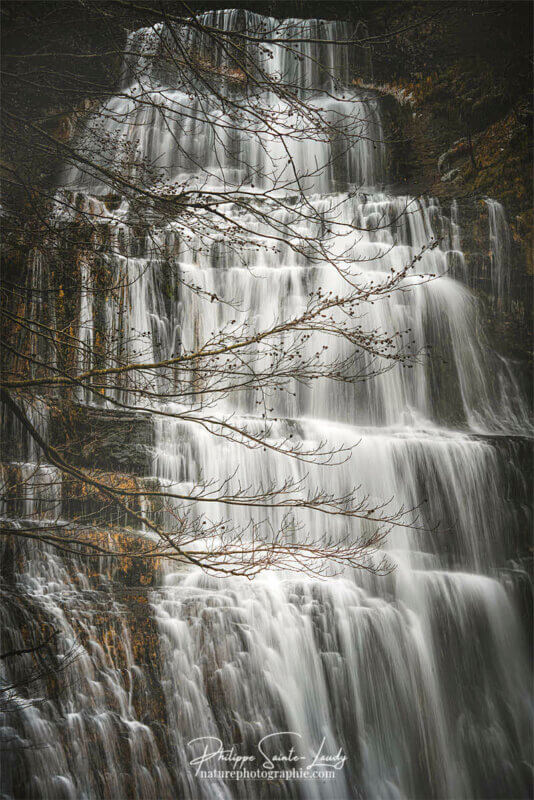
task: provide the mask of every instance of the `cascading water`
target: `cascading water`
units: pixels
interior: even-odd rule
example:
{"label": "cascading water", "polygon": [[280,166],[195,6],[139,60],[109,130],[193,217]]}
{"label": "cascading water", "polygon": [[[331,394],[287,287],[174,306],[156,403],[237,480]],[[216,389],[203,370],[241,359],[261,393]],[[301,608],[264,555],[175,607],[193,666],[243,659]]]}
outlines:
{"label": "cascading water", "polygon": [[[528,679],[517,612],[496,571],[509,555],[511,519],[501,496],[504,466],[490,436],[524,432],[529,418],[512,372],[486,345],[476,320],[476,300],[458,279],[464,269],[455,209],[448,218],[436,201],[385,193],[385,151],[377,98],[348,92],[351,64],[340,49],[310,40],[348,38],[348,28],[340,23],[288,21],[282,25],[246,11],[205,13],[203,23],[228,30],[264,27],[272,33],[272,69],[292,81],[303,95],[315,87],[313,102],[361,133],[358,146],[337,153],[336,143],[306,136],[290,142],[292,165],[302,175],[305,201],[295,202],[295,174],[288,166],[280,139],[257,113],[271,108],[276,132],[283,131],[285,108],[269,94],[251,98],[250,115],[237,126],[204,103],[188,106],[186,70],[181,86],[170,73],[152,71],[153,49],[174,46],[164,26],[130,35],[121,95],[111,99],[84,131],[88,147],[102,119],[120,158],[121,133],[135,131],[139,153],[165,173],[166,181],[230,189],[242,184],[288,196],[285,208],[262,198],[261,217],[231,206],[228,225],[246,225],[249,244],[238,251],[224,231],[207,246],[202,232],[187,235],[179,218],[141,240],[131,234],[131,209],[124,199],[110,214],[100,194],[107,190],[90,171],[66,170],[63,191],[82,195],[102,222],[115,220],[106,264],[117,277],[127,278],[123,297],[106,299],[96,322],[88,266],[82,270],[79,340],[90,347],[99,325],[115,344],[117,358],[156,360],[193,347],[233,323],[268,328],[276,320],[300,314],[311,291],[343,293],[344,277],[329,264],[308,257],[307,245],[328,238],[330,251],[366,284],[401,268],[433,242],[403,280],[403,290],[365,308],[366,326],[390,332],[411,329],[401,344],[425,354],[412,369],[395,369],[358,384],[321,381],[269,398],[271,439],[283,440],[289,433],[307,442],[355,448],[351,459],[337,466],[300,464],[268,450],[249,450],[190,422],[156,417],[155,475],[175,488],[189,487],[205,477],[233,485],[265,486],[287,475],[343,497],[357,484],[377,503],[391,498],[395,507],[421,506],[425,532],[398,527],[389,537],[386,554],[396,569],[384,578],[353,570],[323,581],[281,573],[261,576],[252,583],[240,578],[215,579],[196,571],[166,571],[162,587],[152,592],[166,721],[157,741],[127,696],[135,666],[118,604],[115,610],[125,653],[104,652],[96,642],[92,607],[102,600],[54,555],[39,564],[30,551],[22,581],[69,642],[75,639],[66,610],[89,635],[76,669],[79,685],[70,686],[60,703],[31,704],[22,710],[16,736],[32,744],[24,754],[28,786],[37,798],[205,798],[270,797],[343,798],[522,797],[528,794]],[[214,758],[200,765],[191,762],[205,750],[200,736],[258,757],[252,768],[270,761],[257,750],[260,741],[270,757],[294,747],[297,768],[321,751],[314,778],[234,781],[220,772],[231,764]],[[254,392],[229,392],[214,408],[260,431],[266,428]],[[299,228],[304,246],[257,247],[266,235]],[[366,523],[342,518],[328,532],[336,537],[366,538]],[[251,509],[212,508],[209,514],[247,528]],[[296,60],[273,41],[296,32],[304,41],[292,47],[308,58]],[[314,350],[328,344],[346,364],[351,347],[325,337],[312,340]],[[319,515],[304,511],[296,515],[303,531],[322,532]],[[181,41],[201,54],[207,42],[190,28]],[[155,104],[134,102],[140,91],[165,99],[165,118]],[[165,288],[165,265],[170,257],[179,278]],[[97,743],[90,765],[83,764],[83,749]],[[117,386],[108,396],[124,400],[129,390]],[[275,510],[268,519],[274,530],[283,522]],[[236,66],[211,53],[221,70]],[[89,368],[89,348],[80,354],[82,368]],[[119,317],[128,335],[115,335]]]}
{"label": "cascading water", "polygon": [[502,307],[506,307],[509,302],[510,283],[511,237],[503,206],[498,202],[488,197],[485,201],[488,209],[491,270],[490,269],[492,294],[497,304]]}

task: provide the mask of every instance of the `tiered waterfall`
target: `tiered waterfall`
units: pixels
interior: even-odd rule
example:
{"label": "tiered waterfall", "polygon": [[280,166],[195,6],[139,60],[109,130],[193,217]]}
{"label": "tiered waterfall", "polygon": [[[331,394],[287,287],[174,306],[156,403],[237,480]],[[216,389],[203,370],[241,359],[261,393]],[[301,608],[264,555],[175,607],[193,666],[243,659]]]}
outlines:
{"label": "tiered waterfall", "polygon": [[[35,688],[3,717],[3,797],[28,796],[50,800],[117,798],[331,798],[403,799],[524,797],[528,792],[529,683],[521,623],[513,592],[502,568],[513,554],[518,519],[506,494],[516,476],[513,441],[528,430],[528,414],[511,366],[488,347],[461,251],[461,217],[432,199],[387,193],[387,153],[378,97],[350,89],[353,66],[345,49],[310,41],[346,39],[350,32],[345,24],[291,20],[278,28],[273,20],[235,11],[204,14],[203,23],[238,30],[264,28],[297,40],[289,52],[269,43],[271,70],[291,80],[309,101],[361,134],[358,143],[343,153],[321,136],[287,140],[254,128],[263,108],[284,119],[281,101],[268,94],[251,98],[250,117],[236,123],[204,99],[193,101],[170,69],[154,74],[149,52],[173,41],[164,27],[130,34],[120,90],[84,127],[88,147],[103,127],[119,151],[122,133],[138,140],[138,151],[175,185],[207,189],[247,187],[259,193],[273,185],[277,195],[259,201],[262,218],[229,203],[225,210],[230,222],[248,231],[244,248],[231,236],[186,232],[181,218],[134,233],[131,203],[118,197],[111,212],[94,169],[65,168],[58,197],[74,197],[110,230],[105,265],[125,286],[123,297],[96,301],[90,268],[82,265],[79,337],[91,346],[99,330],[112,334],[121,359],[158,359],[192,349],[216,331],[243,323],[262,329],[300,312],[312,291],[344,293],[344,275],[293,241],[260,246],[274,230],[297,230],[305,243],[328,237],[328,250],[363,283],[382,280],[423,252],[397,291],[362,309],[365,328],[407,332],[399,344],[421,354],[412,368],[395,367],[367,381],[348,383],[320,380],[277,393],[263,406],[254,392],[231,392],[209,412],[261,432],[268,423],[274,442],[291,435],[310,445],[324,441],[334,448],[355,448],[339,465],[304,464],[267,449],[249,449],[190,422],[155,416],[154,477],[183,490],[204,478],[253,488],[300,478],[340,498],[358,485],[373,503],[389,501],[391,509],[419,507],[419,530],[395,526],[384,546],[394,570],[384,577],[352,569],[323,580],[285,572],[266,573],[253,580],[211,577],[194,568],[165,569],[145,608],[153,649],[137,664],[130,641],[126,600],[90,583],[80,560],[76,579],[59,554],[27,544],[16,581],[60,633],[64,654],[76,639],[81,654],[65,672],[65,686],[53,700]],[[347,760],[333,777],[268,781],[200,777],[191,760],[203,750],[196,737],[212,736],[243,754],[255,753],[262,736],[287,731],[275,747],[286,752],[289,740],[299,754],[344,752]],[[303,531],[343,538],[367,536],[366,522],[344,518],[329,526],[317,512],[303,510],[297,517]],[[499,293],[508,289],[506,223],[489,200],[494,244],[493,280]],[[250,508],[210,509],[210,518],[228,518],[245,529],[254,513]],[[314,353],[325,344],[347,359],[351,346],[322,334],[309,341]],[[177,32],[184,43],[211,57],[200,33]],[[29,280],[42,281],[46,262],[34,256]],[[36,479],[44,498],[52,469],[42,465]],[[13,632],[22,619],[5,605],[6,626]],[[110,397],[133,405],[126,386],[110,391]],[[303,175],[305,203],[295,188],[295,172]],[[113,631],[102,637],[102,614],[113,620]],[[274,529],[282,523],[282,512],[273,510],[268,519]],[[77,403],[95,403],[87,392],[80,392]],[[166,101],[167,117],[150,100]],[[287,167],[286,143],[296,172]],[[81,368],[90,367],[90,356],[83,354]]]}

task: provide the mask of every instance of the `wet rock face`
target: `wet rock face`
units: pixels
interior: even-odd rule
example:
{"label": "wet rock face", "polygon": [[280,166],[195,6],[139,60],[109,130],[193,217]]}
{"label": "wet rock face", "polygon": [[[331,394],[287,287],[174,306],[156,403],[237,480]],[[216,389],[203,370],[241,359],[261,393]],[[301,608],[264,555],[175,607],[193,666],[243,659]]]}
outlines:
{"label": "wet rock face", "polygon": [[[78,776],[87,797],[111,797],[104,780],[111,780],[103,768],[118,765],[120,788],[112,796],[129,797],[176,796],[170,789],[165,794],[161,785],[154,794],[139,792],[138,762],[143,756],[152,770],[168,782],[167,767],[170,761],[162,731],[168,726],[158,656],[158,632],[151,609],[148,587],[158,582],[159,560],[84,558],[74,555],[60,556],[52,549],[37,542],[23,542],[16,537],[3,537],[1,556],[14,566],[9,575],[5,574],[0,609],[3,654],[30,648],[38,648],[17,658],[7,657],[3,664],[20,700],[10,715],[8,763],[2,755],[2,787],[14,800],[28,798],[28,775],[39,775],[54,784],[54,771],[62,757],[73,758],[73,751],[79,746],[87,772]],[[54,725],[66,703],[78,710],[79,698],[83,696],[83,708],[70,719],[82,721],[73,737],[69,737],[69,726]],[[32,723],[37,736],[41,731],[47,759],[40,760],[41,744],[29,749],[27,738]],[[56,592],[27,592],[27,575],[45,587],[53,577]],[[122,545],[135,550],[137,543],[133,534],[121,533]],[[64,797],[55,784],[50,792],[30,793],[36,797]],[[36,695],[46,697],[47,702],[33,709],[25,702]],[[105,544],[106,534],[94,533],[94,543]]]}
{"label": "wet rock face", "polygon": [[[527,146],[527,133],[518,113],[504,112],[505,116],[471,138],[472,149],[466,136],[458,138],[459,130],[446,111],[454,101],[454,88],[461,89],[461,69],[451,84],[446,83],[454,77],[445,75],[440,82],[425,82],[424,74],[416,84],[387,83],[374,87],[381,96],[381,108],[388,145],[388,174],[394,189],[404,190],[407,185],[423,194],[428,193],[438,198],[444,213],[456,202],[461,243],[466,269],[462,278],[481,302],[479,307],[495,350],[516,361],[521,382],[525,383],[527,395],[532,396],[529,386],[532,357],[530,329],[532,315],[533,235],[534,225],[531,204],[531,187],[526,188],[525,179],[531,175],[531,150]],[[492,292],[492,260],[495,256],[491,242],[487,198],[494,198],[503,206],[510,231],[509,274],[509,301],[506,308],[496,309]],[[399,102],[398,97],[402,90],[409,101]],[[501,113],[503,107],[495,103],[493,108]]]}
{"label": "wet rock face", "polygon": [[[102,494],[96,486],[62,475],[61,486],[61,510],[64,517],[70,520],[87,520],[96,525],[125,527],[129,528],[136,524],[126,510],[117,504],[110,503],[109,498]],[[110,473],[91,469],[86,471],[91,478],[103,485],[129,494],[121,496],[127,500],[127,505],[132,511],[156,524],[162,524],[164,507],[163,498],[154,493],[161,492],[161,485],[157,479],[114,472]]]}
{"label": "wet rock face", "polygon": [[441,182],[455,182],[459,179],[460,175],[460,169],[456,168],[451,170],[450,170],[444,174],[441,178]]}
{"label": "wet rock face", "polygon": [[126,472],[138,475],[148,475],[152,473],[154,433],[151,420],[148,414],[76,406],[72,404],[64,404],[54,410],[51,421],[50,432],[50,443],[74,463],[81,466],[89,464],[94,468],[110,471]]}
{"label": "wet rock face", "polygon": [[452,147],[440,156],[437,163],[438,171],[442,174],[450,172],[453,163],[468,151],[468,146],[465,139],[461,139],[455,143]]}
{"label": "wet rock face", "polygon": [[483,128],[495,122],[507,113],[508,107],[507,98],[502,94],[484,95],[473,104],[472,111],[472,117],[478,127]]}

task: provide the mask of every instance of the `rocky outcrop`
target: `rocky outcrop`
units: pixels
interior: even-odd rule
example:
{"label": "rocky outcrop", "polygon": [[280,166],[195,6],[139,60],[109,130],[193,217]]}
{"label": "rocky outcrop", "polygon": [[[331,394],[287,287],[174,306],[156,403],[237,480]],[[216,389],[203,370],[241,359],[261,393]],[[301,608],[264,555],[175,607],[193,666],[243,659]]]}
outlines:
{"label": "rocky outcrop", "polygon": [[66,402],[54,408],[50,423],[50,443],[59,449],[72,463],[82,466],[90,464],[92,468],[108,471],[116,471],[148,476],[152,473],[154,434],[151,417],[147,413],[83,406]]}
{"label": "rocky outcrop", "polygon": [[[468,145],[467,140],[463,138],[454,143],[452,147],[440,156],[438,159],[437,165],[439,173],[443,176],[452,170],[452,165],[459,159],[468,152]],[[456,168],[454,171],[459,174],[460,170]],[[442,176],[442,182],[444,179]]]}
{"label": "rocky outcrop", "polygon": [[[94,485],[63,476],[61,487],[61,503],[62,515],[68,520],[91,520],[94,525],[105,523],[121,527],[134,527],[132,518],[125,510],[102,495]],[[124,497],[132,511],[156,524],[161,524],[163,511],[163,498],[157,494],[161,489],[158,479],[116,472],[107,473],[92,469],[84,473],[107,487],[128,492]]]}
{"label": "rocky outcrop", "polygon": [[[486,318],[486,329],[490,331],[497,351],[523,362],[528,375],[532,359],[531,338],[534,223],[532,210],[531,159],[531,134],[517,114],[509,109],[507,115],[470,136],[458,136],[461,130],[448,113],[449,104],[453,104],[456,86],[443,80],[428,83],[422,75],[417,84],[405,83],[405,92],[412,96],[409,104],[397,102],[399,83],[381,86],[386,131],[390,146],[391,180],[393,189],[402,191],[405,185],[415,186],[418,192],[438,197],[446,214],[456,201],[466,268],[465,282],[479,295]],[[504,206],[510,229],[510,303],[496,313],[492,296],[491,273],[492,250],[490,241],[487,196],[496,199]]]}
{"label": "rocky outcrop", "polygon": [[443,182],[455,182],[461,177],[461,173],[459,168],[455,168],[448,171],[442,175],[441,180]]}
{"label": "rocky outcrop", "polygon": [[[386,97],[393,162],[398,161],[391,174],[392,184],[401,186],[408,183],[422,193],[438,196],[445,204],[456,198],[461,205],[480,211],[480,219],[474,228],[483,229],[485,211],[478,201],[485,197],[496,198],[505,208],[514,243],[511,283],[523,320],[530,318],[529,299],[532,295],[533,251],[532,123],[530,41],[531,20],[525,3],[490,8],[477,4],[450,3],[446,9],[438,4],[407,1],[402,3],[377,2],[358,5],[358,13],[363,15],[375,37],[371,45],[374,73],[373,88]],[[524,327],[516,332],[520,336],[513,349],[528,351],[529,330]],[[487,256],[488,247],[475,229],[471,237],[479,242],[473,252]],[[475,215],[468,209],[461,225]],[[514,319],[509,319],[506,324],[514,328]]]}

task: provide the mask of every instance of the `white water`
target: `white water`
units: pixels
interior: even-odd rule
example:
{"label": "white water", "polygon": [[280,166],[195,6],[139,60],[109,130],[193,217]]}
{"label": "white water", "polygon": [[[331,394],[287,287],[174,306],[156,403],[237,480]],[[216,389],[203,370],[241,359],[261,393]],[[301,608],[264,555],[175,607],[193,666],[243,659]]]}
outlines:
{"label": "white water", "polygon": [[[91,616],[100,594],[83,594],[59,558],[50,555],[42,565],[30,551],[22,585],[29,588],[68,641],[73,636],[65,608],[91,636],[75,669],[80,688],[69,687],[61,703],[30,706],[21,713],[23,734],[35,747],[23,756],[29,785],[37,798],[179,797],[189,798],[293,797],[320,798],[457,798],[526,796],[524,762],[528,760],[528,682],[517,612],[494,571],[506,558],[509,517],[502,501],[503,465],[488,433],[525,433],[529,419],[516,382],[505,362],[487,349],[471,292],[447,273],[462,262],[457,217],[449,219],[436,200],[387,195],[378,101],[349,93],[350,64],[329,45],[321,51],[338,80],[288,59],[273,43],[270,73],[290,74],[304,96],[316,86],[315,101],[364,134],[357,146],[332,163],[332,143],[320,139],[288,140],[295,170],[302,178],[308,204],[293,199],[296,175],[281,162],[280,139],[266,131],[241,133],[208,104],[191,105],[176,74],[153,74],[149,53],[169,40],[165,29],[131,35],[128,48],[145,48],[136,65],[125,63],[122,94],[107,103],[100,117],[110,135],[127,132],[140,138],[138,151],[163,170],[163,178],[147,173],[147,186],[187,181],[187,185],[233,188],[242,183],[288,197],[287,209],[262,197],[255,215],[228,204],[228,219],[213,242],[201,215],[193,235],[179,217],[141,240],[132,234],[127,200],[111,214],[97,197],[84,202],[98,215],[117,219],[106,259],[113,276],[126,284],[120,296],[104,304],[105,327],[119,359],[151,360],[196,348],[215,331],[244,324],[260,330],[301,312],[311,291],[343,293],[347,283],[313,243],[325,241],[338,266],[365,285],[401,268],[434,239],[443,237],[439,246],[426,252],[403,280],[403,290],[362,308],[364,327],[390,332],[411,328],[400,342],[422,353],[433,350],[410,370],[397,366],[372,380],[355,384],[318,381],[305,388],[289,378],[286,393],[272,390],[262,406],[253,391],[233,391],[234,377],[209,413],[260,433],[268,425],[272,442],[291,434],[308,447],[326,439],[331,447],[355,447],[351,459],[337,466],[306,464],[218,438],[198,424],[156,417],[155,474],[179,491],[207,478],[256,489],[289,477],[342,497],[359,484],[372,502],[389,501],[389,509],[421,505],[422,532],[396,527],[388,539],[387,556],[397,569],[385,578],[355,571],[321,581],[288,573],[268,574],[252,582],[235,578],[216,580],[194,571],[169,572],[150,600],[159,635],[159,664],[165,709],[164,750],[129,699],[125,675],[135,672],[141,684],[146,667],[135,666],[124,624],[118,623],[126,654],[103,653]],[[189,741],[211,735],[243,754],[255,753],[263,735],[291,730],[291,744],[306,758],[324,742],[324,753],[345,752],[348,762],[329,780],[285,781],[282,789],[263,783],[198,777],[189,761],[202,750]],[[320,514],[305,510],[296,516],[302,532],[356,540],[369,536],[373,524],[342,519],[328,526]],[[82,343],[91,345],[96,329],[88,269],[83,267],[79,330]],[[180,392],[194,390],[201,403],[202,376],[186,374],[178,390],[163,378],[157,385],[170,399],[160,410],[181,413]],[[346,38],[349,30],[340,23],[290,23],[277,33]],[[250,30],[263,19],[247,12],[212,12],[203,20],[232,31],[243,19]],[[320,333],[309,345],[309,355],[327,345],[332,359],[353,363],[348,344]],[[95,177],[71,169],[64,176],[68,189],[96,196],[104,189]],[[205,510],[210,519],[226,519],[245,530],[254,514],[248,508],[228,509],[211,506]],[[240,123],[258,128],[255,111],[273,107],[272,95],[251,96],[251,116]],[[166,114],[133,101],[141,83],[153,99],[165,98]],[[253,247],[275,231],[292,237],[294,246]],[[111,400],[139,402],[129,386],[108,390]],[[236,248],[234,223],[246,225],[251,245]],[[315,45],[304,43],[297,48],[312,59],[319,56]],[[280,510],[266,515],[274,531],[283,522]],[[285,112],[276,102],[275,126],[283,131]],[[261,369],[267,356],[258,347],[253,364]],[[84,749],[93,753],[88,766],[83,761]],[[175,276],[165,277],[169,259]],[[80,367],[91,366],[82,353]]]}
{"label": "white water", "polygon": [[489,220],[490,262],[490,271],[492,295],[498,307],[505,309],[509,306],[510,300],[511,237],[504,207],[500,203],[490,198],[486,198]]}

